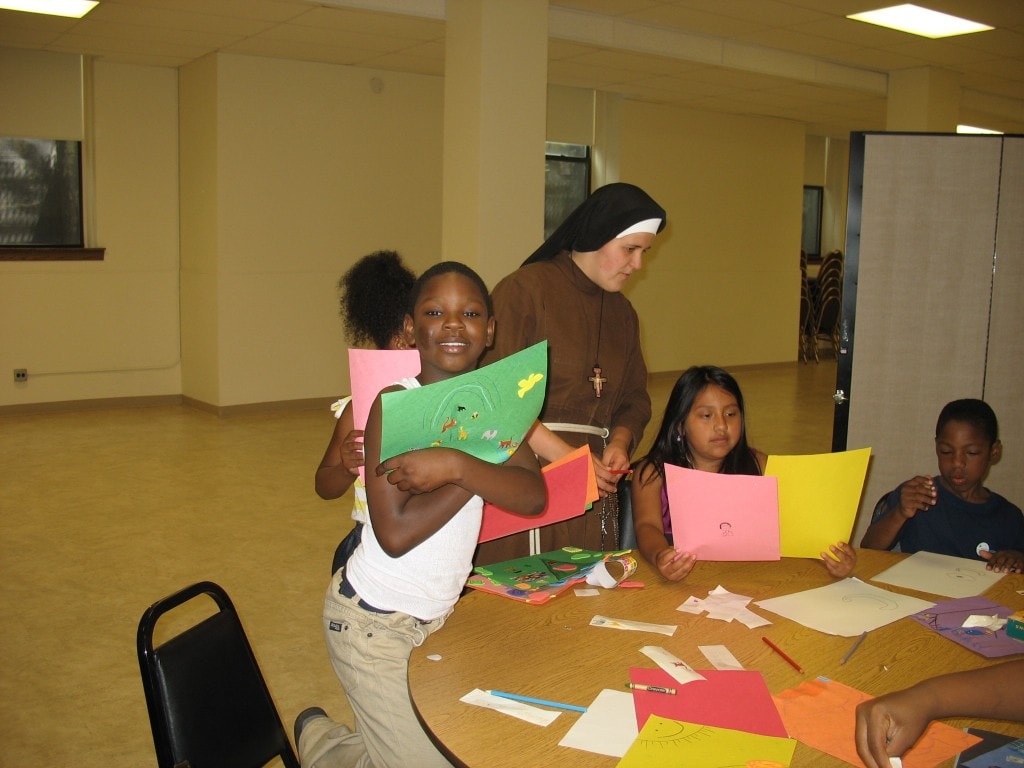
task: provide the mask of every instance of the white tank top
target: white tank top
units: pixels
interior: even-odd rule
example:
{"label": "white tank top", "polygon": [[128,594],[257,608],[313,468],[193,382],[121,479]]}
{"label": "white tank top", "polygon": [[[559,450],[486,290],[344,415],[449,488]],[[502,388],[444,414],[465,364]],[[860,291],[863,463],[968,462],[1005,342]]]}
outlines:
{"label": "white tank top", "polygon": [[[384,552],[377,541],[369,515],[366,521],[361,543],[349,560],[345,576],[361,599],[379,609],[399,611],[424,620],[431,620],[446,614],[456,602],[472,569],[472,559],[480,532],[483,504],[482,497],[474,496],[438,531],[404,555],[394,558]],[[408,390],[421,386],[413,377],[396,382]]]}

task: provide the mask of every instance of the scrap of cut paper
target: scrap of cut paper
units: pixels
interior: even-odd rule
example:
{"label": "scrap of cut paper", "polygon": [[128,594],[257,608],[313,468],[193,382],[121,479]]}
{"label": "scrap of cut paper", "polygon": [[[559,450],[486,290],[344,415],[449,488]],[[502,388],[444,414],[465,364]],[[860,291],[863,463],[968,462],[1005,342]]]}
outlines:
{"label": "scrap of cut paper", "polygon": [[707,617],[728,622],[733,620],[738,621],[749,628],[754,628],[770,624],[772,622],[746,608],[753,599],[746,596],[731,593],[722,586],[718,585],[708,592],[708,596],[703,599],[691,596],[678,606],[677,610],[688,613],[697,614],[707,611]]}

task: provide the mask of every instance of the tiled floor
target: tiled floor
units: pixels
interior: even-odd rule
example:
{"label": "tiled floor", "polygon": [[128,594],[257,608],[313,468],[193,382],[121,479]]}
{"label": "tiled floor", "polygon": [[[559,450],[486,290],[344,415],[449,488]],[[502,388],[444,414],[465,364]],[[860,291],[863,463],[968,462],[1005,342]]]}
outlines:
{"label": "tiled floor", "polygon": [[[334,423],[327,410],[286,412],[218,418],[189,408],[178,406],[0,416],[0,489],[0,607],[3,624],[0,647],[0,765],[93,768],[156,764],[135,653],[137,619],[149,603],[191,582],[210,579],[224,586],[235,601],[287,726],[304,707],[317,704],[342,721],[352,717],[325,654],[318,617],[334,547],[348,526],[350,498],[324,503],[313,493],[313,474]],[[835,363],[750,366],[734,369],[746,395],[751,443],[768,453],[810,453],[830,450]],[[675,374],[655,374],[650,384],[656,413],[647,435],[655,429]]]}

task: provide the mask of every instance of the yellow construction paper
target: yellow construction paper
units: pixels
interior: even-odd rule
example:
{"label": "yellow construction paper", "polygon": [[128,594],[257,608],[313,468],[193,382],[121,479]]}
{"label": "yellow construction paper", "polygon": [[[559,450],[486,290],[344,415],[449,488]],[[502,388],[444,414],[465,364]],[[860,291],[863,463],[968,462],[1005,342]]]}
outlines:
{"label": "yellow construction paper", "polygon": [[809,455],[769,455],[764,473],[778,478],[781,556],[786,557],[817,557],[838,541],[849,541],[860,502],[871,449],[865,448],[848,451]]}
{"label": "yellow construction paper", "polygon": [[677,768],[681,766],[700,766],[704,768],[722,768],[755,765],[759,768],[783,768],[790,765],[796,744],[794,739],[760,735],[746,732],[673,720],[653,715],[645,723],[633,744],[617,764],[617,768]]}

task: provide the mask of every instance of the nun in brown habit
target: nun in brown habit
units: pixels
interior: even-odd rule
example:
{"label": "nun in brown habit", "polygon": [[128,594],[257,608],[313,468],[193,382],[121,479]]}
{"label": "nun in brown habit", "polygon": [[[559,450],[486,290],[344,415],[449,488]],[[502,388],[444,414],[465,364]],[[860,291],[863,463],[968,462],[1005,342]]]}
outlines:
{"label": "nun in brown habit", "polygon": [[[569,546],[608,551],[619,548],[617,502],[614,490],[651,416],[646,366],[640,345],[638,315],[621,291],[632,273],[641,268],[643,256],[666,223],[666,212],[645,191],[629,183],[614,183],[596,189],[517,270],[500,281],[492,292],[497,327],[494,347],[486,353],[480,364],[488,364],[545,339],[550,347],[546,397],[540,419],[552,432],[530,436],[530,446],[543,460],[552,461],[571,448],[589,442],[603,498],[582,516],[540,528],[534,551],[543,552]],[[531,554],[529,533],[519,533],[479,545],[475,564],[484,565]]]}

